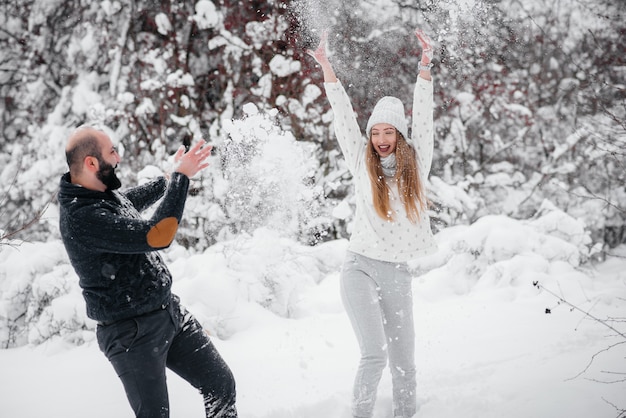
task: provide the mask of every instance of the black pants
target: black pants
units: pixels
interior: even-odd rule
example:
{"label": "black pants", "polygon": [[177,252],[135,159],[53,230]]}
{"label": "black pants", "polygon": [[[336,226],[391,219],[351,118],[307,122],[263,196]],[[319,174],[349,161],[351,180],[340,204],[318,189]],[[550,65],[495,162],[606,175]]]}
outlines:
{"label": "black pants", "polygon": [[166,367],[172,370],[199,390],[203,396],[207,418],[237,418],[235,403],[235,383],[232,373],[197,320],[183,307],[178,303],[178,298],[174,296],[171,303],[165,308],[148,314],[97,327],[97,337],[100,348],[112,364],[123,384],[129,401],[136,417],[147,418],[169,418],[169,402],[166,381]]}

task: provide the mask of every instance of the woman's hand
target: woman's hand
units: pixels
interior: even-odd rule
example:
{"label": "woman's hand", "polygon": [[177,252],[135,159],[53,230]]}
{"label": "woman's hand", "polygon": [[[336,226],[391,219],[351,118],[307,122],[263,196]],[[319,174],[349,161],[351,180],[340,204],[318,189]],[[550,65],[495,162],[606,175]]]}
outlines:
{"label": "woman's hand", "polygon": [[322,68],[324,76],[324,81],[330,83],[337,82],[337,79],[331,64],[328,58],[327,49],[327,45],[328,31],[324,30],[321,35],[320,42],[316,50],[307,50],[307,54],[314,58],[316,61]]}
{"label": "woman's hand", "polygon": [[321,35],[320,41],[318,46],[316,50],[307,50],[308,55],[312,56],[318,63],[318,64],[322,65],[327,62],[329,62],[327,55],[327,42],[328,34],[327,30],[324,30]]}
{"label": "woman's hand", "polygon": [[415,34],[420,42],[422,49],[422,56],[421,60],[422,64],[426,64],[430,63],[433,57],[433,53],[432,40],[425,34],[423,30],[419,29],[415,29]]}
{"label": "woman's hand", "polygon": [[422,49],[422,54],[420,63],[418,67],[419,71],[419,76],[424,79],[429,81],[432,80],[430,72],[432,65],[431,61],[433,57],[433,53],[432,40],[420,29],[416,29],[415,34],[420,42]]}

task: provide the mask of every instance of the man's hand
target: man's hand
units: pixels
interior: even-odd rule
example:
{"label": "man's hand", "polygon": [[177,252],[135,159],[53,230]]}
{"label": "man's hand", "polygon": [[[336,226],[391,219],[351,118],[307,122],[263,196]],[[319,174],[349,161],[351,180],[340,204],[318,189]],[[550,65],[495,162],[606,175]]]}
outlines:
{"label": "man's hand", "polygon": [[200,171],[209,166],[208,162],[206,161],[210,155],[212,150],[212,146],[206,144],[205,140],[200,140],[195,144],[185,153],[185,149],[182,145],[176,153],[174,157],[175,164],[177,165],[175,172],[179,172],[191,178]]}

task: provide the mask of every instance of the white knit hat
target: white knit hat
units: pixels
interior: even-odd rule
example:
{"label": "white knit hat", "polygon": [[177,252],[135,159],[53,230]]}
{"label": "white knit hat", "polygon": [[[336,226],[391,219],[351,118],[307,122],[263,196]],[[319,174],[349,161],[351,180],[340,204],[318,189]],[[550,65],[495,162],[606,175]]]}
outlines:
{"label": "white knit hat", "polygon": [[370,136],[372,127],[377,124],[382,123],[386,123],[393,126],[402,134],[405,139],[408,139],[408,126],[403,104],[401,100],[395,97],[389,96],[385,96],[377,102],[367,123],[366,132],[368,139]]}

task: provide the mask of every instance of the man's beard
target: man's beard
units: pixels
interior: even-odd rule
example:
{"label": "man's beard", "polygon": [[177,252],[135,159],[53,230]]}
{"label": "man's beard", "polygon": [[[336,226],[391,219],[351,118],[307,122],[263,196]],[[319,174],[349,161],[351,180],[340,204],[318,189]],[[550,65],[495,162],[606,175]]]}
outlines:
{"label": "man's beard", "polygon": [[96,175],[99,180],[107,187],[107,190],[115,190],[121,188],[121,182],[115,173],[115,167],[103,160],[98,159],[99,161],[99,169]]}

